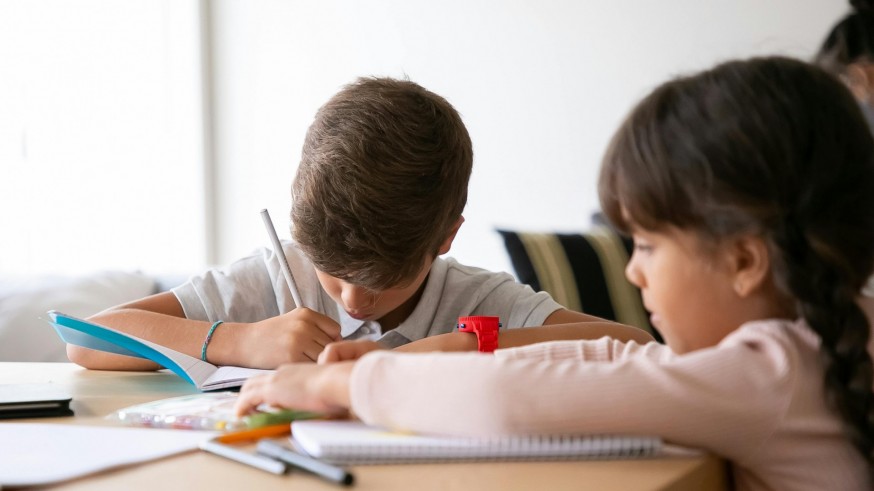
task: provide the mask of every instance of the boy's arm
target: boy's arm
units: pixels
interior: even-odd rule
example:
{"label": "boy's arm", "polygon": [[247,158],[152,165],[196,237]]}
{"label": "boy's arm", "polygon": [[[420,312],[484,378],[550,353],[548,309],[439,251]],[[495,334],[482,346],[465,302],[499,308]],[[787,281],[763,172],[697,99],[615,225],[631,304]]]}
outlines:
{"label": "boy's arm", "polygon": [[[578,332],[581,337],[572,339],[598,339],[605,336],[624,342],[634,341],[641,345],[655,340],[651,334],[644,330],[636,327],[610,321],[583,313],[565,309],[561,309],[550,314],[544,322],[544,326],[577,323],[587,323],[587,326],[581,328]],[[533,344],[524,342],[520,344]]]}
{"label": "boy's arm", "polygon": [[[331,319],[308,309],[296,309],[292,312],[254,323],[222,323],[214,333],[208,346],[207,361],[215,365],[243,366],[257,368],[274,368],[280,364],[293,361],[315,361],[325,345],[340,338],[338,325]],[[200,359],[203,344],[212,322],[186,319],[181,304],[172,292],[164,292],[112,308],[92,316],[89,320],[159,344]],[[94,350],[67,344],[67,354],[71,361],[89,369],[116,370],[154,370],[161,367],[151,361]]]}
{"label": "boy's arm", "polygon": [[[498,348],[508,348],[549,341],[564,340],[597,339],[606,336],[625,342],[634,341],[640,344],[644,344],[654,340],[652,336],[644,330],[561,308],[546,318],[543,326],[511,329],[499,331]],[[477,351],[477,336],[467,333],[454,332],[421,339],[396,348],[395,351],[414,352],[441,351]]]}
{"label": "boy's arm", "polygon": [[[645,344],[654,340],[650,334],[641,329],[609,321],[596,317],[565,309],[559,309],[546,318],[544,326],[511,329],[500,331],[498,337],[498,348],[508,348],[549,341],[565,340],[598,339],[606,336],[623,342],[634,341],[640,344]],[[467,333],[453,332],[429,337],[414,341],[393,349],[404,352],[463,351],[477,351],[477,336]],[[327,363],[357,359],[372,350],[383,349],[377,342],[357,340],[334,343],[328,346],[319,358],[319,363]]]}
{"label": "boy's arm", "polygon": [[[181,306],[173,293],[164,292],[105,310],[88,318],[91,322],[113,328],[138,337],[149,340],[187,354],[191,354],[191,350],[186,348],[179,343],[170,343],[164,337],[173,332],[179,332],[182,328],[193,334],[199,327],[185,317]],[[70,361],[89,369],[112,370],[129,370],[133,371],[156,370],[162,367],[152,361],[95,350],[67,343],[66,351]],[[185,336],[173,336],[185,342]]]}

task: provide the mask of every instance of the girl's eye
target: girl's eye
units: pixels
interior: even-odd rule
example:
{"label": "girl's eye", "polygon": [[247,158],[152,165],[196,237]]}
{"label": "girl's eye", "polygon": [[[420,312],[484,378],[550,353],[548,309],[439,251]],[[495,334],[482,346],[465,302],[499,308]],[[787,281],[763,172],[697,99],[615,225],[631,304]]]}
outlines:
{"label": "girl's eye", "polygon": [[648,253],[653,250],[653,246],[647,243],[638,240],[634,240],[634,251],[642,253]]}

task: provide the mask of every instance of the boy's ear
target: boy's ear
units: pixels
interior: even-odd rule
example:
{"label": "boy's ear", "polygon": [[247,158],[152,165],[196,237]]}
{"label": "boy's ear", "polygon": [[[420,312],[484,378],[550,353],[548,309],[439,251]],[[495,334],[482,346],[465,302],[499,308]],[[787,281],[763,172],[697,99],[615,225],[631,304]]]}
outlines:
{"label": "boy's ear", "polygon": [[438,251],[438,256],[447,253],[450,249],[453,242],[461,226],[464,221],[464,217],[460,216],[451,229],[449,233],[440,247]]}
{"label": "boy's ear", "polygon": [[733,276],[733,288],[736,294],[743,298],[758,290],[767,282],[770,274],[770,252],[764,240],[758,236],[748,235],[736,239],[732,245],[731,256],[731,265]]}

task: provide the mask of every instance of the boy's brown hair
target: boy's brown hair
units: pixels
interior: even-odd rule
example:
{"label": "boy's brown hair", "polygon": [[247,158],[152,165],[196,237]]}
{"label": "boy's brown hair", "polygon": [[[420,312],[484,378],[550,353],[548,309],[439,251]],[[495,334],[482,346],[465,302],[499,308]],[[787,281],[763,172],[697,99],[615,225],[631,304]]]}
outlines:
{"label": "boy's brown hair", "polygon": [[471,140],[459,114],[445,99],[410,81],[385,78],[361,78],[345,87],[320,108],[306,135],[300,164],[292,186],[292,236],[317,269],[336,278],[376,290],[403,286],[417,275],[427,255],[435,256],[465,207],[473,157]]}

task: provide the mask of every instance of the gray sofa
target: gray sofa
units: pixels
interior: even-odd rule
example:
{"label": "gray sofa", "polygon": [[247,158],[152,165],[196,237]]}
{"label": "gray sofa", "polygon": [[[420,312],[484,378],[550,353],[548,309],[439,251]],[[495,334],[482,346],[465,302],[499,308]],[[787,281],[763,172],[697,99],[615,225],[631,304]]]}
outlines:
{"label": "gray sofa", "polygon": [[152,276],[138,272],[105,271],[79,276],[48,276],[35,278],[9,279],[0,279],[0,361],[67,362],[65,346],[45,319],[47,310],[56,310],[78,317],[87,317],[110,307],[144,297],[157,292],[166,290],[186,279],[181,276]]}

